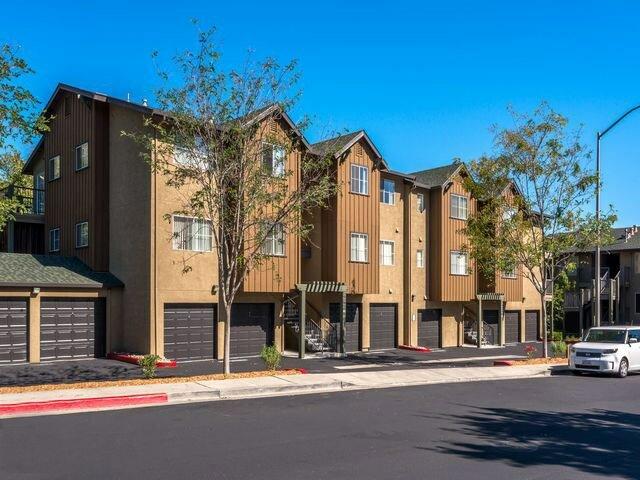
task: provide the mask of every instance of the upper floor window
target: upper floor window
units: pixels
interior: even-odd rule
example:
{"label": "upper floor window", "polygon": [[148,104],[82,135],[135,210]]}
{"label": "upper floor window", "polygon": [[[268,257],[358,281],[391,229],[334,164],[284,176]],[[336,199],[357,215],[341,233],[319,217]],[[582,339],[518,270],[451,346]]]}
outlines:
{"label": "upper floor window", "polygon": [[76,171],[78,171],[88,167],[89,165],[89,158],[88,143],[86,142],[75,148],[75,167]]}
{"label": "upper floor window", "polygon": [[54,228],[49,230],[49,252],[59,252],[60,248],[60,228]]}
{"label": "upper floor window", "polygon": [[285,256],[285,232],[284,225],[280,223],[270,224],[272,226],[271,230],[267,235],[262,246],[262,252],[264,255],[277,256]]}
{"label": "upper floor window", "polygon": [[202,252],[212,251],[212,223],[210,220],[184,216],[173,216],[173,228],[174,250],[184,250]]}
{"label": "upper floor window", "polygon": [[48,176],[50,181],[60,178],[61,174],[60,156],[58,155],[49,159],[48,164]]}
{"label": "upper floor window", "polygon": [[416,267],[419,268],[424,268],[424,252],[422,249],[418,249],[416,253]]}
{"label": "upper floor window", "polygon": [[200,166],[204,164],[207,158],[206,147],[202,138],[196,135],[192,148],[185,145],[191,144],[187,142],[183,145],[174,145],[174,163],[178,165],[187,166],[194,166],[192,165]]}
{"label": "upper floor window", "polygon": [[89,229],[88,222],[81,222],[75,225],[75,244],[76,248],[88,247],[89,243]]}
{"label": "upper floor window", "polygon": [[368,235],[363,233],[351,233],[350,242],[350,260],[353,262],[368,262]]}
{"label": "upper floor window", "polygon": [[467,275],[468,273],[467,253],[458,251],[452,251],[450,255],[450,273],[453,275]]}
{"label": "upper floor window", "polygon": [[417,196],[417,208],[418,212],[422,213],[424,210],[425,209],[424,194],[420,193],[418,193]]}
{"label": "upper floor window", "polygon": [[395,205],[395,181],[387,179],[381,179],[380,199],[381,203],[391,205]]}
{"label": "upper floor window", "polygon": [[504,278],[513,279],[517,278],[517,271],[515,267],[511,268],[502,272],[502,275]]}
{"label": "upper floor window", "polygon": [[351,164],[350,171],[351,175],[350,184],[350,191],[357,194],[368,195],[369,177],[369,171],[367,167],[362,165],[355,164]]}
{"label": "upper floor window", "polygon": [[468,198],[464,196],[453,194],[450,195],[451,201],[450,216],[456,219],[467,220],[468,216]]}
{"label": "upper floor window", "polygon": [[263,146],[263,166],[270,175],[277,177],[282,177],[285,173],[285,149],[281,146],[265,143]]}
{"label": "upper floor window", "polygon": [[395,245],[393,241],[381,240],[380,243],[380,264],[384,266],[393,266],[395,258]]}

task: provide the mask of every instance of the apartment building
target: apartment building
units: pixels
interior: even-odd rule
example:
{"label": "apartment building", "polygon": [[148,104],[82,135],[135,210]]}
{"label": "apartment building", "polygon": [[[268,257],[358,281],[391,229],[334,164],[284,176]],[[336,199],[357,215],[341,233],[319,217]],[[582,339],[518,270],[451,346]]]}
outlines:
{"label": "apartment building", "polygon": [[[640,234],[636,225],[630,227],[614,228],[612,232],[614,242],[601,248],[601,265],[600,277],[601,288],[600,303],[601,325],[613,324],[634,325],[640,324]],[[580,335],[594,324],[595,308],[595,248],[575,253],[573,265],[567,271],[571,287],[565,294],[564,307],[564,330],[567,335]]]}
{"label": "apartment building", "polygon": [[[0,255],[0,269],[14,272],[0,281],[0,362],[15,362],[85,358],[114,351],[153,352],[182,362],[223,357],[223,324],[217,320],[217,261],[211,247],[211,222],[172,214],[178,207],[178,193],[140,158],[140,147],[120,132],[142,128],[144,117],[157,113],[149,107],[65,85],[59,85],[45,108],[54,116],[51,127],[31,153],[24,170],[34,178],[33,203],[38,209],[29,220],[20,216],[13,225],[14,239],[5,242],[7,253]],[[541,308],[531,285],[515,272],[497,275],[491,282],[479,278],[464,249],[463,224],[478,205],[464,190],[462,179],[468,174],[461,162],[409,174],[393,171],[370,137],[362,130],[314,144],[301,137],[300,148],[311,154],[334,153],[336,179],[341,190],[326,209],[307,213],[314,228],[307,242],[291,236],[273,238],[273,261],[250,273],[232,309],[230,356],[257,355],[264,344],[274,343],[281,350],[298,350],[301,338],[306,350],[337,350],[342,301],[346,304],[345,343],[347,351],[389,349],[403,344],[436,347],[494,344],[538,340]],[[301,135],[287,114],[265,109],[256,121],[270,122],[275,135]],[[15,233],[27,220],[39,226],[30,230],[32,249],[16,240]],[[293,151],[284,161],[295,172],[301,152]]]}

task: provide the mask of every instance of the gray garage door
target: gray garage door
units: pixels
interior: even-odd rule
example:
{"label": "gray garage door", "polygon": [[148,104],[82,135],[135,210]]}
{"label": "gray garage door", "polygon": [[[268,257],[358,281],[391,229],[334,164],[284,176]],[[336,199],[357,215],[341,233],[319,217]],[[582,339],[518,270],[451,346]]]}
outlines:
{"label": "gray garage door", "polygon": [[0,301],[0,364],[9,363],[23,363],[27,361],[27,301],[18,299],[4,299]]}
{"label": "gray garage door", "polygon": [[[361,312],[362,307],[361,303],[346,303],[346,310],[345,335],[345,348],[347,352],[359,351],[361,349],[360,344],[360,334]],[[330,320],[339,333],[340,323],[340,303],[330,303]]]}
{"label": "gray garage door", "polygon": [[231,356],[252,356],[259,355],[264,345],[273,343],[274,323],[273,318],[274,308],[272,303],[241,303],[232,305],[230,351]]}
{"label": "gray garage door", "polygon": [[419,323],[418,332],[418,345],[431,348],[439,348],[441,345],[441,329],[442,309],[425,309],[423,310],[418,310]]}
{"label": "gray garage door", "polygon": [[520,341],[520,312],[516,311],[505,311],[505,343],[516,343]]}
{"label": "gray garage door", "polygon": [[486,340],[488,344],[495,345],[499,344],[499,326],[498,324],[499,314],[498,310],[483,310],[483,319],[486,324],[484,327],[484,335]]}
{"label": "gray garage door", "polygon": [[41,303],[41,360],[63,360],[83,358],[103,357],[105,353],[105,311],[103,299],[43,299]]}
{"label": "gray garage door", "polygon": [[164,304],[164,350],[167,358],[179,361],[186,361],[210,359],[215,358],[216,321],[217,313],[216,304]]}
{"label": "gray garage door", "polygon": [[384,349],[395,348],[397,345],[396,331],[397,315],[397,304],[370,304],[370,349]]}
{"label": "gray garage door", "polygon": [[527,311],[525,314],[525,341],[537,341],[539,338],[539,311]]}

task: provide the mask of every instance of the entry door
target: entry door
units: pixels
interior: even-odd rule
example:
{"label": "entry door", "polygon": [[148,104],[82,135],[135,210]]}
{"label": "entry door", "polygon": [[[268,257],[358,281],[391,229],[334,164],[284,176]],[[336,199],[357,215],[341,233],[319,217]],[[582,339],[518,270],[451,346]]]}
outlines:
{"label": "entry door", "polygon": [[418,345],[433,348],[440,348],[441,344],[441,329],[442,309],[424,309],[422,310],[418,310],[419,323],[418,334]]}

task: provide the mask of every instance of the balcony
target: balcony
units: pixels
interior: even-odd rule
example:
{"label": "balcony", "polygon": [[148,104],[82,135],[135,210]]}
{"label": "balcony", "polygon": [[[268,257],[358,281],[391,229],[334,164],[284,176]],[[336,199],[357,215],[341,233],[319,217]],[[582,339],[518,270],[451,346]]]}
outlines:
{"label": "balcony", "polygon": [[23,187],[14,185],[10,185],[0,190],[0,195],[6,198],[10,198],[16,200],[19,206],[16,213],[17,218],[21,215],[31,215],[40,216],[44,215],[45,201],[45,193],[43,189],[39,189],[28,187]]}

